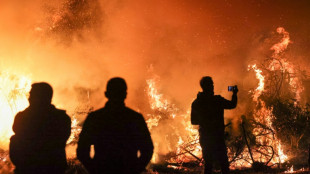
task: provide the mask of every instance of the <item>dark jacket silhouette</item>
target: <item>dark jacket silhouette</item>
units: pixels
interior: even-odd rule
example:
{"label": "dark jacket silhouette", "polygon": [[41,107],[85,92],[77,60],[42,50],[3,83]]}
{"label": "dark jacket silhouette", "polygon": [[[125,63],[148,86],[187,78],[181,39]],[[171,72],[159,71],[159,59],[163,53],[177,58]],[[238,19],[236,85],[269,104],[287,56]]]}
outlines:
{"label": "dark jacket silhouette", "polygon": [[16,167],[15,172],[17,174],[60,174],[64,173],[67,165],[65,150],[66,142],[70,135],[71,129],[71,120],[64,110],[57,109],[51,104],[52,92],[51,86],[46,83],[36,83],[32,85],[29,100],[30,106],[23,111],[18,113],[15,118],[13,126],[13,130],[15,134],[11,137],[10,146],[10,156],[11,160]]}
{"label": "dark jacket silhouette", "polygon": [[[124,103],[127,87],[125,81],[120,78],[113,78],[108,82],[106,94],[107,98],[109,99],[104,108],[100,109],[89,114],[85,121],[78,143],[77,156],[80,161],[81,161],[91,174],[111,173],[122,174],[141,173],[145,168],[151,159],[153,152],[153,145],[149,131],[142,115],[126,107]],[[90,156],[90,149],[91,145],[94,145],[95,154],[93,159]]]}
{"label": "dark jacket silhouette", "polygon": [[219,161],[223,173],[229,173],[229,166],[226,147],[224,137],[224,131],[225,127],[224,122],[224,109],[232,109],[236,107],[237,103],[237,94],[238,90],[236,86],[231,101],[225,99],[219,95],[214,95],[214,89],[213,82],[211,77],[203,77],[200,83],[203,91],[198,93],[197,97],[192,104],[191,119],[192,125],[199,125],[200,143],[202,148],[203,158],[205,162],[205,174],[212,173],[212,166],[215,161]]}

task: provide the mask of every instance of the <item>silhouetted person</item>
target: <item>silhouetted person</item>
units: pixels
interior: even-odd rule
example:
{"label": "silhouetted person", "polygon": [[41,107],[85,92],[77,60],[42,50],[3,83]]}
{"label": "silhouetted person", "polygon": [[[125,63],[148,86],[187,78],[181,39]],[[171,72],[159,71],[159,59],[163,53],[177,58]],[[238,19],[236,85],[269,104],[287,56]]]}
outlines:
{"label": "silhouetted person", "polygon": [[232,100],[230,101],[225,99],[219,95],[214,95],[214,87],[212,78],[208,76],[201,78],[200,85],[203,91],[198,93],[197,97],[192,104],[191,121],[193,125],[199,125],[200,142],[202,149],[203,158],[205,162],[204,167],[204,174],[212,173],[213,163],[216,161],[218,161],[221,167],[222,173],[225,174],[229,173],[229,164],[227,155],[227,151],[224,138],[224,109],[232,109],[236,107],[237,103],[237,94],[238,90],[236,85],[233,91]]}
{"label": "silhouetted person", "polygon": [[11,160],[16,167],[15,172],[17,174],[64,174],[67,164],[65,150],[66,142],[70,135],[71,129],[71,120],[64,110],[57,109],[51,103],[53,92],[52,87],[46,83],[33,83],[31,89],[29,99],[29,107],[16,115],[13,126],[13,130],[15,134],[11,137],[10,146],[10,156]]}
{"label": "silhouetted person", "polygon": [[[100,173],[108,174],[112,173],[119,174],[126,174],[141,173],[145,168],[151,159],[153,152],[153,145],[148,128],[142,115],[125,106],[124,101],[127,95],[127,86],[125,80],[121,78],[113,78],[108,81],[105,95],[108,99],[108,101],[103,108],[100,109],[89,114],[85,121],[78,143],[77,154],[78,158],[88,170],[92,174],[102,174]],[[93,158],[90,157],[90,148],[93,144],[95,153]]]}

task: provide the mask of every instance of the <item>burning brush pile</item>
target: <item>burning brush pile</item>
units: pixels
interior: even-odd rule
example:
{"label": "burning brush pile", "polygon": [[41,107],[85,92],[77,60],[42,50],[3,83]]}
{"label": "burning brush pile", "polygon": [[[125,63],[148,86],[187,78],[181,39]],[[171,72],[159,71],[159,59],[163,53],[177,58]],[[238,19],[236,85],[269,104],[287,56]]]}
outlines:
{"label": "burning brush pile", "polygon": [[[271,47],[272,54],[265,57],[263,61],[251,63],[248,67],[248,73],[256,77],[258,83],[257,87],[244,94],[247,101],[238,101],[246,104],[245,111],[236,115],[237,121],[226,120],[227,124],[226,129],[227,133],[226,140],[231,169],[237,173],[247,173],[256,171],[263,172],[280,172],[295,173],[294,169],[301,171],[306,170],[309,155],[310,133],[310,106],[304,94],[305,84],[309,77],[286,54],[289,44],[291,43],[289,33],[280,27],[276,34],[280,41]],[[149,169],[150,173],[198,173],[202,171],[202,156],[197,127],[193,127],[190,122],[190,106],[182,109],[167,99],[160,91],[160,77],[152,74],[152,77],[146,80],[146,86],[145,91],[148,97],[150,107],[148,113],[144,115],[153,139],[155,150]],[[0,144],[1,149],[8,149],[9,138],[12,134],[11,125],[17,112],[28,106],[27,95],[30,89],[31,80],[26,77],[8,74],[0,71],[0,80],[3,85],[0,89]],[[85,173],[85,171],[77,161],[74,156],[78,134],[81,130],[81,125],[75,117],[80,114],[85,115],[92,109],[78,109],[72,119],[72,134],[67,146],[74,150],[69,151],[70,173]],[[9,160],[7,150],[0,150],[0,173],[12,173],[13,167]]]}
{"label": "burning brush pile", "polygon": [[[237,171],[241,170],[283,172],[292,173],[305,171],[308,165],[310,136],[310,106],[307,100],[303,95],[305,89],[303,83],[307,81],[308,77],[305,71],[300,70],[298,66],[291,62],[291,58],[286,56],[286,50],[291,42],[289,34],[284,28],[278,27],[276,34],[280,41],[271,47],[272,54],[268,56],[262,61],[248,65],[248,72],[256,76],[258,83],[257,87],[246,94],[247,102],[245,111],[238,116],[238,120],[232,127],[232,122],[228,120],[226,127],[226,140],[231,169]],[[159,77],[147,80],[148,87],[147,90],[151,106],[153,113],[147,115],[147,122],[151,131],[155,145],[155,152],[152,162],[155,164],[161,164],[165,166],[157,165],[153,165],[154,168],[158,167],[169,168],[187,172],[193,172],[201,170],[202,163],[203,163],[197,128],[193,127],[190,122],[190,109],[183,111],[172,104],[160,94],[156,87]],[[165,148],[170,153],[163,153]],[[238,134],[235,130],[237,126]]]}

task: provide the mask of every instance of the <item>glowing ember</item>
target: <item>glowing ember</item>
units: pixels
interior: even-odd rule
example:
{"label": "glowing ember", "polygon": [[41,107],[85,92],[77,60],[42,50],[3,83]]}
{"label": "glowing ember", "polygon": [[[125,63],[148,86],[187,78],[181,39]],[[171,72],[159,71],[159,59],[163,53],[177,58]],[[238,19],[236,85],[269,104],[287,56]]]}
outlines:
{"label": "glowing ember", "polygon": [[306,169],[304,168],[302,168],[298,170],[294,170],[294,166],[291,166],[288,170],[283,173],[302,173],[306,171]]}
{"label": "glowing ember", "polygon": [[13,133],[12,129],[12,125],[14,120],[15,115],[20,111],[24,109],[29,105],[27,96],[31,88],[31,80],[24,76],[20,76],[14,75],[7,73],[0,73],[0,84],[2,84],[0,88],[0,109],[1,107],[0,114],[0,148],[8,149],[9,139]]}
{"label": "glowing ember", "polygon": [[292,165],[288,170],[283,173],[293,173],[294,171],[294,169]]}

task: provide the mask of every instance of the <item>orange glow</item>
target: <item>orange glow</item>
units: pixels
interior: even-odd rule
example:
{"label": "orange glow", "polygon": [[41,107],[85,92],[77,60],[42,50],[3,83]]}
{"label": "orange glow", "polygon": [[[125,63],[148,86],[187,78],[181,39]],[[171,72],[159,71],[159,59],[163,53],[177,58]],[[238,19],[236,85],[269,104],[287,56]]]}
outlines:
{"label": "orange glow", "polygon": [[[194,159],[191,155],[186,152],[187,150],[196,156],[201,157],[201,148],[198,142],[198,130],[194,128],[191,124],[190,119],[190,110],[183,113],[174,105],[164,98],[163,94],[160,94],[155,83],[159,81],[159,77],[155,77],[146,81],[148,85],[146,90],[148,93],[150,106],[154,113],[155,114],[148,114],[146,121],[149,128],[152,134],[153,139],[155,146],[155,150],[152,161],[154,163],[159,162],[157,160],[159,155],[171,153],[175,152],[176,158],[169,160],[172,162],[187,162]],[[164,127],[166,123],[162,123],[166,118],[170,121],[169,125],[172,126],[173,130],[169,130]],[[156,132],[156,128],[165,129],[166,134],[160,134]],[[169,140],[167,140],[167,136],[173,139],[177,139],[177,142],[173,143]],[[167,150],[160,149],[161,144],[160,142],[164,143]],[[184,147],[185,144],[188,147]],[[190,142],[190,144],[187,143]]]}
{"label": "orange glow", "polygon": [[[258,123],[265,125],[275,133],[272,123],[273,116],[272,112],[273,108],[267,108],[265,102],[259,99],[258,99],[264,90],[264,81],[265,77],[262,74],[262,70],[256,67],[258,66],[254,65],[251,65],[253,66],[248,65],[256,72],[256,77],[259,81],[258,86],[254,92],[253,96],[253,100],[257,105],[260,104],[259,110],[255,109],[254,114],[254,120]],[[265,154],[271,154],[273,153],[271,148],[265,148],[266,146],[270,146],[274,148],[274,150],[276,153],[277,158],[273,157],[270,162],[274,164],[277,163],[281,163],[285,162],[288,158],[283,152],[282,146],[281,143],[273,133],[267,132],[264,128],[258,127],[253,129],[253,133],[256,137],[256,142],[258,142],[258,144],[263,145],[262,147],[258,147],[257,151],[263,152]],[[254,153],[252,151],[254,159],[259,161],[265,163],[269,160],[268,157],[262,157],[260,153]]]}
{"label": "orange glow", "polygon": [[283,35],[283,36],[282,40],[278,43],[274,45],[269,49],[274,50],[273,58],[274,57],[278,57],[280,53],[281,53],[285,50],[287,49],[289,43],[291,43],[289,33],[282,27],[278,27],[277,30],[278,33]]}
{"label": "orange glow", "polygon": [[303,92],[304,88],[301,81],[298,76],[296,76],[297,71],[295,65],[284,58],[281,54],[282,53],[286,50],[289,44],[291,43],[289,34],[283,27],[279,27],[278,29],[277,27],[277,32],[282,35],[283,35],[282,40],[278,43],[273,45],[271,48],[274,52],[272,56],[274,58],[271,62],[270,61],[269,70],[274,71],[279,70],[283,73],[287,73],[289,74],[288,81],[290,86],[293,93],[295,93],[295,100],[296,98],[295,106],[301,99],[301,93]]}
{"label": "orange glow", "polygon": [[[298,75],[300,66],[309,72],[309,52],[308,47],[310,31],[308,23],[309,10],[302,2],[296,1],[293,6],[289,1],[279,3],[268,1],[232,1],[200,0],[196,1],[174,0],[170,1],[164,0],[147,1],[141,0],[131,1],[127,0],[117,1],[83,0],[25,1],[0,1],[0,69],[16,73],[0,73],[0,149],[8,150],[9,137],[13,134],[11,129],[15,114],[28,106],[27,96],[32,81],[45,81],[51,84],[55,92],[53,100],[61,109],[65,109],[72,120],[72,133],[67,143],[74,146],[81,129],[80,124],[85,120],[88,110],[83,114],[76,114],[81,106],[86,105],[95,110],[103,106],[106,101],[104,93],[106,82],[112,77],[118,76],[124,78],[128,84],[128,96],[126,105],[142,112],[144,116],[155,146],[152,162],[159,163],[169,157],[174,158],[168,162],[184,162],[196,160],[193,156],[202,157],[198,129],[190,123],[190,104],[199,90],[199,78],[206,75],[210,76],[214,79],[215,93],[229,99],[230,95],[227,91],[226,86],[236,84],[240,87],[238,108],[225,114],[225,118],[232,120],[233,133],[238,132],[237,122],[241,115],[253,114],[255,121],[264,124],[272,130],[273,108],[263,101],[263,95],[267,93],[269,82],[268,73],[284,73],[287,87],[296,105],[306,97],[303,80],[309,80],[309,75],[303,79]],[[257,138],[257,142],[274,147],[275,155],[271,163],[284,163],[292,157],[285,153],[286,145],[281,143],[276,136],[258,136],[263,129],[256,128],[253,133]],[[249,152],[245,148],[241,155],[245,160],[239,160],[232,164],[232,168],[250,167]],[[159,75],[150,78],[146,68],[154,65],[154,74]],[[267,66],[262,67],[259,60],[263,59],[268,54]],[[255,160],[264,162],[268,160],[254,153]],[[270,27],[281,25],[291,28],[278,27],[275,31],[270,31]],[[72,147],[69,156],[75,157],[76,147]],[[246,91],[251,89],[251,97],[248,101]],[[257,64],[248,63],[250,58],[254,58]],[[254,71],[250,78],[245,70]],[[270,149],[258,149],[269,153]],[[262,107],[253,110],[253,105]],[[295,45],[290,39],[294,37]],[[275,44],[275,38],[280,41]],[[289,31],[296,32],[290,35]],[[31,79],[26,75],[31,74]]]}
{"label": "orange glow", "polygon": [[156,88],[155,87],[155,79],[150,79],[146,81],[148,85],[148,93],[150,100],[151,105],[151,109],[167,110],[168,108],[168,102],[167,100],[162,98],[162,94],[159,94]]}
{"label": "orange glow", "polygon": [[12,127],[15,115],[20,111],[24,109],[29,105],[27,96],[30,90],[31,86],[31,81],[28,77],[11,74],[3,71],[0,75],[0,85],[1,83],[0,92],[0,129],[0,148],[8,149],[9,139],[13,134]]}
{"label": "orange glow", "polygon": [[79,124],[79,122],[75,116],[72,116],[71,119],[71,133],[69,139],[67,140],[67,144],[69,144],[77,138],[80,133],[82,129],[78,124]]}

